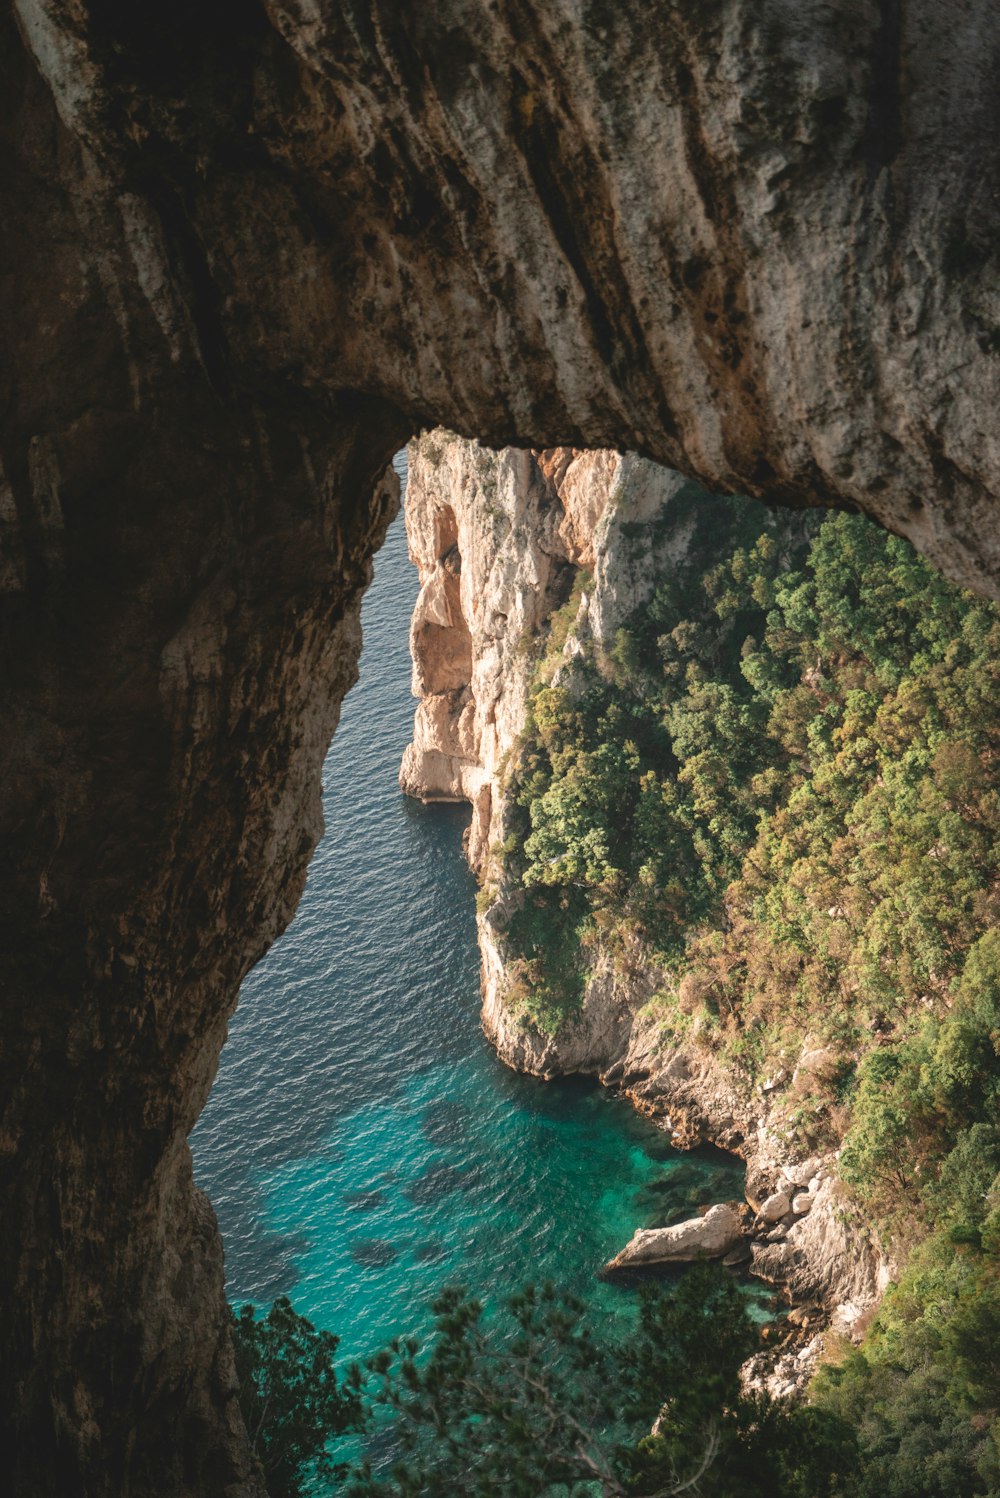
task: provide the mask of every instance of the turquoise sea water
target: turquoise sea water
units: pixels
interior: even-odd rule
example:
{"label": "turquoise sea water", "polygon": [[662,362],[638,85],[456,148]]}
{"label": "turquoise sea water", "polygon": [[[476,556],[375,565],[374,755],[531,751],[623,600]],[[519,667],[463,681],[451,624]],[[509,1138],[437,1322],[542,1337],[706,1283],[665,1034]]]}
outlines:
{"label": "turquoise sea water", "polygon": [[364,1356],[395,1334],[429,1330],[429,1302],[440,1285],[459,1283],[494,1303],[530,1280],[553,1278],[583,1297],[598,1321],[619,1322],[631,1314],[633,1291],[598,1281],[596,1271],[639,1227],[676,1220],[704,1203],[742,1194],[742,1167],[718,1155],[681,1155],[627,1105],[586,1080],[541,1082],[508,1072],[486,1043],[479,1028],[479,965],[474,926],[474,884],[462,854],[463,808],[419,805],[401,796],[395,776],[413,721],[407,630],[417,587],[401,516],[376,560],[375,581],[365,601],[361,681],[349,696],[324,770],[326,833],[314,857],[305,894],[293,925],[246,981],[210,1101],[192,1138],[197,1178],[215,1204],[224,1234],[229,1298],[266,1303],[285,1292],[299,1311],[341,1336],[344,1357]]}

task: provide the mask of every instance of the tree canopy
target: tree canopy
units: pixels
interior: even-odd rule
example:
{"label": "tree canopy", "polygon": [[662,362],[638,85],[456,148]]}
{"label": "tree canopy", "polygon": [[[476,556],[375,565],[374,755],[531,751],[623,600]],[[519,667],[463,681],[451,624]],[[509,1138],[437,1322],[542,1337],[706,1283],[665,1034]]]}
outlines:
{"label": "tree canopy", "polygon": [[261,1319],[252,1303],[230,1312],[240,1405],[254,1454],[258,1461],[271,1498],[307,1498],[321,1481],[329,1482],[343,1475],[343,1468],[330,1455],[329,1444],[334,1437],[362,1427],[364,1416],[357,1378],[339,1382],[334,1360],[339,1340],[328,1331],[317,1330],[306,1318],[296,1313],[287,1297],[279,1297]]}
{"label": "tree canopy", "polygon": [[[242,1341],[243,1374],[263,1395],[249,1405],[271,1495],[329,1491],[317,1478],[339,1475],[329,1455],[320,1466],[315,1441],[358,1426],[359,1419],[384,1436],[396,1459],[339,1472],[347,1498],[579,1498],[667,1498],[684,1493],[710,1498],[837,1498],[850,1492],[858,1458],[850,1425],[836,1413],[782,1404],[741,1389],[739,1366],[758,1343],[736,1281],[715,1266],[698,1266],[669,1291],[646,1287],[634,1337],[610,1341],[595,1339],[580,1302],[548,1285],[526,1287],[493,1315],[459,1288],[446,1289],[435,1304],[436,1325],[428,1347],[400,1338],[348,1375],[349,1394],[328,1404],[333,1383],[326,1357],[335,1339],[314,1330],[283,1301],[276,1304],[275,1334]],[[244,1330],[264,1327],[243,1310],[238,1323]]]}

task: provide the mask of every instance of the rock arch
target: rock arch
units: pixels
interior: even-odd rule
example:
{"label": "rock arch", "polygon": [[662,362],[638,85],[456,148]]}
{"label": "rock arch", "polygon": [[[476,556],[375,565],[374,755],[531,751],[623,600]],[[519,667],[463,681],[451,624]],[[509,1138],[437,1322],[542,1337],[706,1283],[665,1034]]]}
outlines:
{"label": "rock arch", "polygon": [[956,578],[1000,592],[1000,355],[996,270],[999,22],[994,1],[722,0],[656,5],[637,0],[445,0],[407,8],[385,0],[180,0],[153,13],[122,0],[13,0],[0,17],[0,335],[0,642],[3,706],[0,907],[5,935],[0,1044],[0,1277],[8,1297],[0,1327],[0,1426],[18,1493],[250,1493],[222,1322],[220,1250],[209,1208],[192,1189],[186,1137],[208,1088],[239,980],[290,917],[319,828],[318,769],[358,653],[357,604],[394,499],[378,477],[410,432],[438,422],[496,444],[631,447],[703,480],[785,502],[859,505],[908,536]]}

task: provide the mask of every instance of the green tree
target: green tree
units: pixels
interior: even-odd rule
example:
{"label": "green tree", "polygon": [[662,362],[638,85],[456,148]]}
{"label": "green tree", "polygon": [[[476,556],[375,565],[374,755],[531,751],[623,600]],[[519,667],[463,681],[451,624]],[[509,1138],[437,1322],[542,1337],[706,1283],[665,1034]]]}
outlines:
{"label": "green tree", "polygon": [[[1000,609],[944,581],[909,545],[857,516],[777,517],[743,500],[670,511],[685,537],[683,557],[606,649],[588,640],[570,664],[559,655],[559,691],[538,693],[538,725],[529,728],[509,786],[521,819],[499,882],[501,894],[522,900],[506,936],[526,987],[544,998],[545,1029],[555,1030],[572,1010],[598,954],[630,968],[646,963],[664,975],[650,1007],[665,1040],[681,1033],[751,1076],[793,1067],[806,1035],[839,1058],[826,1075],[790,1085],[780,1103],[802,1149],[843,1144],[839,1170],[901,1269],[860,1357],[850,1360],[833,1403],[858,1429],[865,1467],[856,1492],[881,1498],[1000,1498],[1000,1104]],[[699,1406],[690,1380],[676,1417]],[[528,991],[520,1005],[527,1017],[543,1012]],[[671,1459],[695,1445],[683,1427]],[[726,1467],[720,1452],[710,1479],[716,1492]]]}
{"label": "green tree", "polygon": [[436,1335],[426,1356],[414,1340],[398,1340],[369,1363],[379,1402],[396,1412],[402,1457],[387,1475],[360,1470],[346,1489],[350,1498],[519,1498],[600,1493],[603,1498],[664,1498],[681,1492],[711,1498],[824,1498],[848,1492],[857,1460],[850,1427],[830,1412],[791,1408],[741,1391],[738,1367],[756,1342],[738,1288],[727,1275],[712,1266],[698,1266],[670,1293],[644,1294],[638,1333],[626,1344],[598,1344],[583,1319],[581,1303],[548,1287],[526,1289],[510,1301],[506,1317],[487,1319],[482,1306],[455,1288],[436,1302]]}
{"label": "green tree", "polygon": [[307,1319],[296,1313],[287,1297],[279,1297],[262,1320],[251,1303],[230,1311],[241,1409],[255,1455],[260,1465],[270,1498],[304,1498],[317,1479],[332,1480],[343,1475],[344,1468],[333,1461],[326,1447],[334,1437],[363,1426],[363,1410],[356,1377],[340,1384],[333,1361],[339,1340],[329,1332],[316,1329]]}

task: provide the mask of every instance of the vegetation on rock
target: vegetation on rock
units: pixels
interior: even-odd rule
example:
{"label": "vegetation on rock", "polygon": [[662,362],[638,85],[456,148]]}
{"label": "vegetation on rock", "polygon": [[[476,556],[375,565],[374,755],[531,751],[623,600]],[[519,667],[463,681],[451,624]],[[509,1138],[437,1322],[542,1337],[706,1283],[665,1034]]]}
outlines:
{"label": "vegetation on rock", "polygon": [[731,500],[695,511],[696,538],[689,564],[663,582],[607,649],[595,645],[540,669],[530,724],[508,790],[517,812],[504,852],[506,879],[526,894],[509,939],[555,998],[564,979],[543,938],[551,912],[570,907],[582,959],[594,939],[639,936],[698,1000],[700,1024],[741,1045],[755,1031],[759,1058],[797,1052],[803,1028],[848,1050],[873,1029],[889,1041],[907,1027],[916,1005],[945,1006],[971,948],[1000,915],[997,840],[1000,806],[994,763],[1000,743],[1000,613],[945,582],[904,543],[854,516],[779,518],[751,502]]}
{"label": "vegetation on rock", "polygon": [[948,584],[906,544],[855,515],[779,516],[746,501],[692,501],[690,514],[672,509],[660,523],[690,527],[688,559],[603,646],[580,631],[570,653],[561,620],[538,670],[530,720],[508,783],[509,834],[498,859],[513,996],[531,1023],[553,1032],[577,1006],[596,950],[658,966],[665,978],[655,1007],[666,1040],[686,1037],[718,1051],[751,1081],[796,1068],[806,1042],[821,1062],[803,1069],[785,1096],[786,1125],[804,1147],[844,1142],[841,1174],[905,1267],[862,1351],[822,1381],[822,1399],[858,1426],[865,1474],[853,1491],[913,1498],[1000,1493],[1000,1136],[998,1115],[1000,1035],[1000,692],[1000,610]]}

